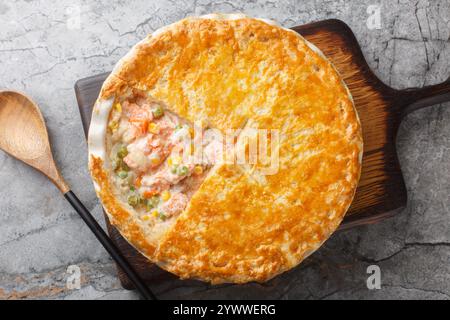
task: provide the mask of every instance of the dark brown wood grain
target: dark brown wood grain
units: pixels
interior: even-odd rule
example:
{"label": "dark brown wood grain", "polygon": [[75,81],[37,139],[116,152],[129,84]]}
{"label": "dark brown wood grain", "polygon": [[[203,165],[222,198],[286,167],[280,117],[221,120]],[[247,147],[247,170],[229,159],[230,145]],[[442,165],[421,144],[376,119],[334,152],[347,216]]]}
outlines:
{"label": "dark brown wood grain", "polygon": [[[392,89],[379,80],[370,69],[366,62],[359,45],[353,33],[346,24],[338,20],[327,20],[292,28],[320,49],[332,61],[350,90],[363,127],[364,151],[362,173],[353,203],[349,209],[340,229],[344,229],[377,222],[393,215],[405,208],[407,200],[406,190],[396,152],[395,139],[400,122],[404,115],[418,108],[450,100],[450,78],[442,84],[415,89],[399,90]],[[180,280],[153,265],[126,242],[114,227],[107,223],[110,236],[140,273],[149,283],[171,281],[174,286],[180,285]],[[93,105],[98,95],[100,88],[108,73],[79,80],[75,85],[75,89],[85,132],[87,134]],[[125,289],[132,287],[125,275],[119,269],[119,277]]]}

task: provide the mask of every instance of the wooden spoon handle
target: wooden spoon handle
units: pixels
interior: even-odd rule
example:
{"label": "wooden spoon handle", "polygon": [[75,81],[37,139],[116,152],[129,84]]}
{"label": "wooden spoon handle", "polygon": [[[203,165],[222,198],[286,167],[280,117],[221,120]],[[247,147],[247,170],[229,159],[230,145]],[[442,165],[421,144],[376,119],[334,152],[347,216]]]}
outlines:
{"label": "wooden spoon handle", "polygon": [[414,88],[410,89],[400,90],[401,95],[405,98],[402,100],[406,102],[405,106],[402,111],[402,118],[413,111],[425,107],[450,101],[450,78],[442,83],[434,85],[426,86],[422,88]]}
{"label": "wooden spoon handle", "polygon": [[65,197],[92,231],[100,242],[110,255],[131,280],[140,293],[143,298],[147,300],[157,300],[156,296],[152,292],[146,285],[142,279],[133,268],[115,245],[97,222],[90,213],[73,192],[69,190],[68,192],[64,193]]}

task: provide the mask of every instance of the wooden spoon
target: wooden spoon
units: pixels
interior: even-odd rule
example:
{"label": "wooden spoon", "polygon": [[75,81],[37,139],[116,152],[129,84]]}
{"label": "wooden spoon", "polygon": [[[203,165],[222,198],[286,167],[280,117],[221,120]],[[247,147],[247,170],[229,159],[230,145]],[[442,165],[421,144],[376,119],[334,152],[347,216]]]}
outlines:
{"label": "wooden spoon", "polygon": [[88,226],[111,256],[123,270],[139,291],[144,299],[156,299],[154,295],[147,287],[144,282],[123,256],[101,227],[85,207],[71,190],[61,175],[54,161],[44,120],[42,115],[38,107],[30,98],[23,94],[15,91],[0,91],[0,148],[12,156],[20,160],[41,172],[49,178],[58,188]]}

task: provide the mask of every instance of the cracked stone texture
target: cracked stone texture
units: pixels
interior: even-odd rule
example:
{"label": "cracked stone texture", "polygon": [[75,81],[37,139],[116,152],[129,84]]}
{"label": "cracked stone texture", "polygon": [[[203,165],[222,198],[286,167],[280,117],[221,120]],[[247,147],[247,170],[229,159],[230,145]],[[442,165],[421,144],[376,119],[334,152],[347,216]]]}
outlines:
{"label": "cracked stone texture", "polygon": [[[242,12],[254,16],[274,19],[287,27],[330,18],[342,19],[353,29],[369,64],[380,79],[397,89],[443,82],[450,74],[450,1],[389,1],[264,1],[141,1],[1,1],[0,6],[0,87],[26,91],[39,104],[46,119],[56,159],[68,183],[101,222],[103,217],[87,171],[86,145],[72,87],[77,79],[107,71],[138,41],[157,28],[191,15],[198,15],[213,12]],[[450,108],[448,103],[413,112],[404,120],[398,133],[397,146],[409,196],[407,208],[396,217],[378,224],[338,233],[300,266],[264,284],[210,286],[205,284],[187,282],[181,287],[172,287],[162,284],[155,285],[154,289],[161,298],[190,299],[202,298],[257,299],[450,299]],[[26,166],[0,152],[0,299],[29,298],[54,299],[137,299],[136,293],[121,289],[113,263],[78,217],[51,184],[42,176]],[[381,267],[381,290],[368,290],[366,267],[375,263]],[[81,288],[73,291],[67,288],[67,267],[73,263],[81,268]],[[381,5],[381,30],[367,28],[368,5]]]}

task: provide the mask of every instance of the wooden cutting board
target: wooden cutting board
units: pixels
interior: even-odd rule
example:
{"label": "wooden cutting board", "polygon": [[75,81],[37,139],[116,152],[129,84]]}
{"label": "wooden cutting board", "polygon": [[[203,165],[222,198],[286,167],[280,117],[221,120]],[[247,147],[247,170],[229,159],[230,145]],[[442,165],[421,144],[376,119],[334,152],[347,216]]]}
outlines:
{"label": "wooden cutting board", "polygon": [[[363,128],[364,149],[362,173],[355,198],[340,228],[345,229],[357,226],[378,222],[399,212],[406,207],[407,196],[404,182],[397,157],[395,139],[399,125],[404,115],[413,110],[430,105],[444,102],[450,100],[450,78],[442,84],[415,89],[395,90],[382,83],[372,72],[366,62],[359,45],[351,29],[340,20],[327,20],[292,28],[320,49],[333,63],[340,73],[352,94]],[[158,282],[171,281],[176,285],[180,285],[175,277],[153,265],[144,257],[128,244],[106,218],[110,236],[135,268],[150,285]],[[105,73],[76,81],[75,90],[85,134],[88,132],[92,109],[101,87],[109,73]],[[120,269],[119,276],[124,288],[131,289],[132,285]]]}

